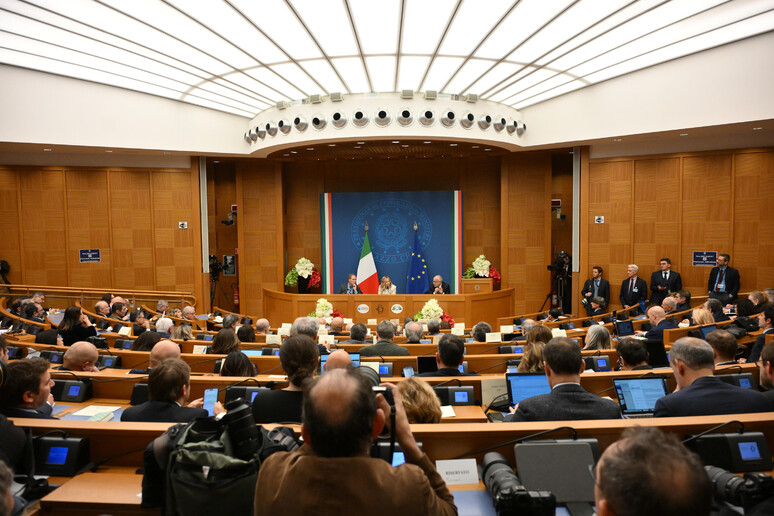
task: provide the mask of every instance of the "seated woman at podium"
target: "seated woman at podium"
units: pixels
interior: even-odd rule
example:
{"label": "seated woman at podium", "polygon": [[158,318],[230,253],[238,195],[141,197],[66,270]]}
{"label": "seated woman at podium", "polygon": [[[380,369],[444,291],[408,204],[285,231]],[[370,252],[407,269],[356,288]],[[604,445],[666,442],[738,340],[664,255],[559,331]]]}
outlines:
{"label": "seated woman at podium", "polygon": [[381,294],[396,294],[396,286],[391,283],[391,279],[387,276],[382,276],[381,282],[378,293]]}

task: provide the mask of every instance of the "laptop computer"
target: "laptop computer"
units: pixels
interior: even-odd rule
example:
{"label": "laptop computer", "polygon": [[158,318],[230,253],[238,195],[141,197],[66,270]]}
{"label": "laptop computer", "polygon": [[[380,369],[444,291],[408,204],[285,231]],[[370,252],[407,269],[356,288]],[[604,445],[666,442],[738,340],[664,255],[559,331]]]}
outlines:
{"label": "laptop computer", "polygon": [[634,326],[632,320],[620,320],[615,322],[616,333],[619,338],[624,337],[630,336],[634,336],[635,334]]}
{"label": "laptop computer", "polygon": [[506,373],[506,383],[509,402],[512,407],[519,403],[524,399],[542,394],[548,394],[551,390],[548,380],[544,373],[515,373]]}
{"label": "laptop computer", "polygon": [[653,411],[657,400],[664,396],[668,393],[666,379],[662,377],[647,377],[643,378],[614,378],[613,382],[621,409],[622,414],[624,418],[636,418],[653,417]]}
{"label": "laptop computer", "polygon": [[714,324],[708,324],[710,325],[706,325],[699,327],[699,331],[701,335],[702,339],[706,339],[708,334],[712,332],[713,331],[717,330],[717,326]]}

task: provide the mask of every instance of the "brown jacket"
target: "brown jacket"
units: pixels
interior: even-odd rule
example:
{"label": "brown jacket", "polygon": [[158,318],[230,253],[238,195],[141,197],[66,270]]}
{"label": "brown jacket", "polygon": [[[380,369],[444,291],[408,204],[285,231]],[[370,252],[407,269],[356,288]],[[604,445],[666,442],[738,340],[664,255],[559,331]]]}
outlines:
{"label": "brown jacket", "polygon": [[255,515],[296,516],[303,514],[366,514],[370,516],[413,515],[457,515],[457,510],[453,498],[445,483],[425,454],[418,465],[406,464],[396,467],[381,459],[366,457],[344,458],[323,458],[314,455],[309,446],[303,446],[298,452],[279,452],[272,455],[261,466],[256,488],[255,505]]}

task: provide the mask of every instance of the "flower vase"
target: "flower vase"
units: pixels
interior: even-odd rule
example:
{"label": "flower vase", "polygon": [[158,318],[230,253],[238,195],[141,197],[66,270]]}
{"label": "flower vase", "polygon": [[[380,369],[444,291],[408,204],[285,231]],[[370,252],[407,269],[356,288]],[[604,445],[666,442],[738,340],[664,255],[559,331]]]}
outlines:
{"label": "flower vase", "polygon": [[299,275],[297,279],[298,293],[301,294],[307,294],[312,292],[309,286],[309,278],[305,278]]}

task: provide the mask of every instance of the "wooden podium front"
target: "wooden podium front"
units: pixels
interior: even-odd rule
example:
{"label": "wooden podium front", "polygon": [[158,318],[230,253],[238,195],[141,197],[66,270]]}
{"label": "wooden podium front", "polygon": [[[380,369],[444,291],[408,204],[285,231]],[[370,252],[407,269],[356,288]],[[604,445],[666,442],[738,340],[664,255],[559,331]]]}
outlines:
{"label": "wooden podium front", "polygon": [[493,291],[493,280],[490,278],[475,278],[465,279],[464,277],[461,281],[461,294],[473,294],[488,293]]}

